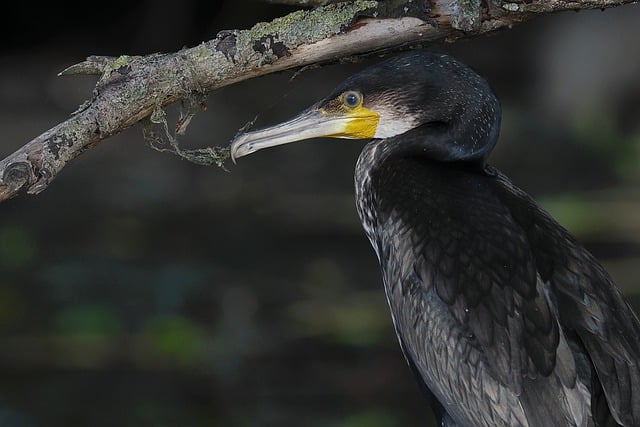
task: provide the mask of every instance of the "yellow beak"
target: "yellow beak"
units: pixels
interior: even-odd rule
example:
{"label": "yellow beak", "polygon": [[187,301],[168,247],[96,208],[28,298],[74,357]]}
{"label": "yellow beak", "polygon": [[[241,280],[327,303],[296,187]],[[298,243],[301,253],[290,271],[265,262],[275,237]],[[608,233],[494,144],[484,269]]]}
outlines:
{"label": "yellow beak", "polygon": [[325,137],[355,139],[365,139],[374,138],[379,118],[377,113],[360,106],[360,107],[344,111],[334,112],[328,112],[317,107],[313,107],[303,112],[289,121],[267,128],[238,135],[231,143],[230,148],[231,158],[235,162],[237,158],[251,154],[262,149],[299,141],[312,138]]}

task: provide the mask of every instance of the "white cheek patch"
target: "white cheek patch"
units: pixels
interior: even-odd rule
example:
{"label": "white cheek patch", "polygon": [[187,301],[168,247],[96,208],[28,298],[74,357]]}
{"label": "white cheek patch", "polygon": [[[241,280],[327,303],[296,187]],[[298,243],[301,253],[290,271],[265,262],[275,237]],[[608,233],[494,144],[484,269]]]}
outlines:
{"label": "white cheek patch", "polygon": [[371,108],[379,114],[379,119],[374,138],[382,139],[392,137],[403,133],[415,127],[418,123],[418,118],[410,114],[405,110],[396,106],[391,106],[385,105]]}

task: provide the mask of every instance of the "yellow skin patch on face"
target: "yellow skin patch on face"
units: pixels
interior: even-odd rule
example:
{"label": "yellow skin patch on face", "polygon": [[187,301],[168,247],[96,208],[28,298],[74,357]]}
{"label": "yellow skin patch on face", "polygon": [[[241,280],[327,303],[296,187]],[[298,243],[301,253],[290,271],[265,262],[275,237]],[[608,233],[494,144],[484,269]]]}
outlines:
{"label": "yellow skin patch on face", "polygon": [[347,105],[344,99],[347,92],[326,104],[318,110],[320,114],[328,116],[344,118],[343,129],[326,137],[357,139],[368,139],[373,138],[376,133],[377,128],[380,117],[377,113],[364,107],[362,97],[360,97],[358,104],[352,107]]}

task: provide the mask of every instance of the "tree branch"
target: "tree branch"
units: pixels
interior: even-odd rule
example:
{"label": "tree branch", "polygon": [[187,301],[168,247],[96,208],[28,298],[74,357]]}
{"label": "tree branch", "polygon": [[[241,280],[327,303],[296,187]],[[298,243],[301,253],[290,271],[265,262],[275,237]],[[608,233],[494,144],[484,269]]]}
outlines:
{"label": "tree branch", "polygon": [[[220,32],[213,40],[174,53],[143,56],[92,57],[63,71],[61,75],[86,74],[100,75],[91,99],[84,104],[65,121],[40,135],[0,162],[0,202],[24,191],[33,194],[41,193],[67,163],[88,148],[148,117],[153,121],[166,122],[162,114],[157,114],[165,106],[179,100],[186,100],[191,105],[198,105],[203,95],[223,86],[269,73],[389,50],[397,50],[444,38],[450,40],[495,31],[543,14],[559,11],[595,8],[607,8],[634,2],[636,0],[519,0],[511,2],[492,0],[483,3],[479,0],[390,0],[384,1],[355,0],[335,2],[314,9],[297,11],[268,23],[258,23],[252,29]],[[227,158],[224,149],[206,149],[198,152],[197,163],[221,163]],[[192,115],[188,115],[176,125],[176,133],[182,133]],[[184,156],[188,155],[173,144],[174,151]],[[297,0],[298,4],[309,4],[303,0]]]}

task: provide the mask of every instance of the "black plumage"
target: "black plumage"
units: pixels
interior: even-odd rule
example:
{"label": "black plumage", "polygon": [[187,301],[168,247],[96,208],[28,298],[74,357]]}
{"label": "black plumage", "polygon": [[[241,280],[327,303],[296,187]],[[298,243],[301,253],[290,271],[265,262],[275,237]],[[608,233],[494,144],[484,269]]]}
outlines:
{"label": "black plumage", "polygon": [[[358,158],[355,175],[357,209],[366,232],[378,256],[393,321],[404,354],[443,426],[640,426],[640,325],[637,317],[605,269],[529,196],[512,184],[508,178],[486,162],[498,138],[501,114],[499,103],[483,78],[450,56],[420,51],[397,56],[349,78],[328,96],[288,123],[240,136],[231,146],[235,158],[263,148],[315,136],[373,137]],[[341,121],[368,121],[356,131]],[[360,96],[360,106],[352,108],[353,97]],[[375,130],[367,127],[374,120]]]}

